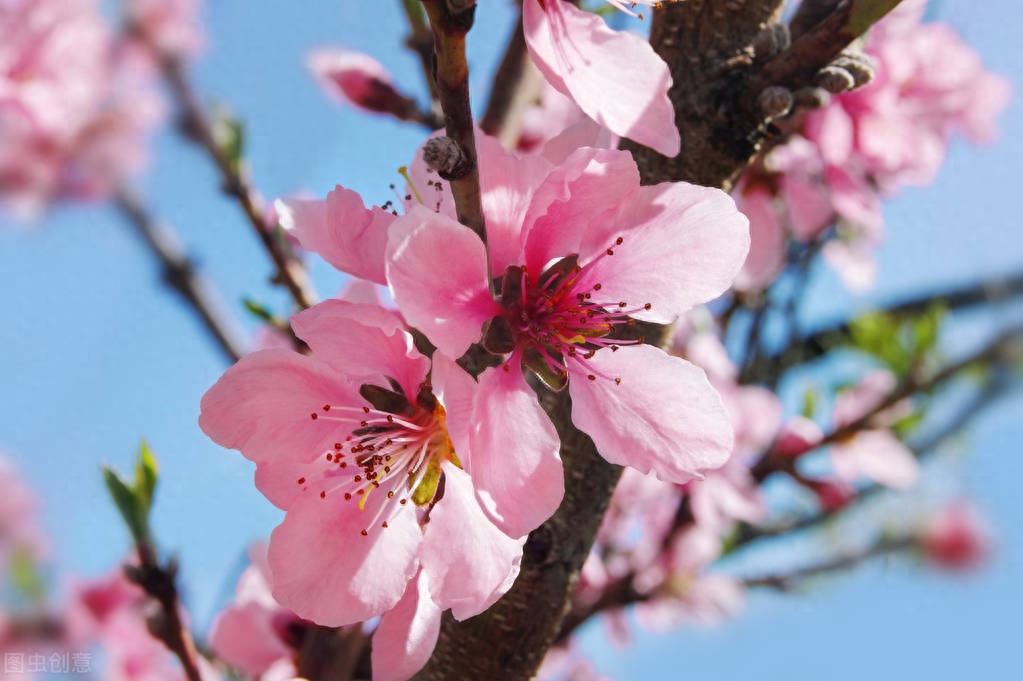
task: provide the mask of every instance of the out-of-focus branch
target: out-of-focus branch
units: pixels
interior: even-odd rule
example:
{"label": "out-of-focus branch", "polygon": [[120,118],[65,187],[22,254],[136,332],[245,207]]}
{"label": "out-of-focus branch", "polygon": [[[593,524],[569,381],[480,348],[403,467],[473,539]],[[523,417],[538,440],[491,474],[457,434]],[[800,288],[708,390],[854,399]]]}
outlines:
{"label": "out-of-focus branch", "polygon": [[[768,526],[757,526],[741,525],[737,537],[730,543],[729,554],[754,546],[761,540],[792,534],[821,526],[859,507],[860,503],[890,489],[882,485],[873,483],[857,491],[856,497],[857,503]],[[1012,384],[1006,371],[996,371],[995,376],[972,400],[953,417],[943,422],[942,426],[922,440],[910,444],[910,448],[919,459],[928,455],[959,434],[978,415],[998,399],[1008,392]]]}
{"label": "out-of-focus branch", "polygon": [[139,566],[126,565],[124,571],[129,580],[137,584],[160,605],[160,610],[146,621],[151,634],[165,644],[180,662],[188,681],[202,681],[197,662],[198,654],[194,642],[181,617],[180,602],[176,585],[177,566],[173,559],[165,565],[161,565],[152,546],[146,543],[139,543],[136,548],[139,561]]}
{"label": "out-of-focus branch", "polygon": [[515,26],[493,80],[487,106],[479,126],[485,133],[497,136],[506,148],[515,148],[521,132],[522,114],[528,105],[540,94],[542,85],[542,76],[533,64],[526,48],[520,10],[516,19]]}
{"label": "out-of-focus branch", "polygon": [[794,470],[796,459],[804,454],[843,439],[869,427],[871,423],[877,416],[901,401],[918,393],[926,393],[934,390],[971,368],[981,363],[1002,361],[1013,347],[1023,342],[1023,327],[1017,326],[1004,331],[983,348],[927,377],[921,378],[911,376],[895,389],[881,402],[859,418],[829,432],[820,440],[810,444],[802,451],[789,451],[782,454],[771,448],[751,469],[751,475],[758,482],[763,482],[771,473]]}
{"label": "out-of-focus branch", "polygon": [[[936,304],[948,311],[957,311],[1023,298],[1023,271],[1006,276],[998,277],[968,285],[911,297],[881,308],[880,312],[896,316],[910,316],[924,312]],[[774,371],[781,371],[816,359],[848,341],[850,332],[849,322],[843,322],[832,326],[826,327],[797,338],[777,355],[758,357],[750,367],[747,377],[756,382]]]}
{"label": "out-of-focus branch", "polygon": [[459,221],[470,228],[486,242],[486,236],[480,189],[473,121],[469,98],[468,79],[469,73],[465,46],[466,35],[473,25],[475,9],[473,5],[461,12],[453,13],[445,0],[423,0],[434,38],[435,60],[435,79],[445,122],[447,137],[456,142],[460,148],[464,159],[455,172],[441,173],[441,177],[449,181]]}
{"label": "out-of-focus branch", "polygon": [[225,356],[232,363],[237,361],[246,353],[236,331],[237,325],[229,314],[225,313],[221,299],[209,281],[198,274],[191,259],[187,256],[177,236],[171,228],[157,222],[149,213],[140,199],[125,188],[121,188],[114,197],[114,205],[118,208],[152,254],[161,264],[163,281],[178,293],[198,316]]}
{"label": "out-of-focus branch", "polygon": [[405,40],[405,45],[417,55],[430,95],[431,102],[430,107],[432,113],[439,113],[440,103],[433,71],[434,40],[422,6],[421,0],[400,0],[409,25],[409,33]]}
{"label": "out-of-focus branch", "polygon": [[792,590],[805,580],[850,569],[875,558],[912,551],[917,547],[917,539],[911,535],[895,538],[885,538],[866,548],[832,557],[824,561],[787,572],[744,579],[743,583],[748,587],[764,587],[784,591]]}
{"label": "out-of-focus branch", "polygon": [[220,172],[223,191],[236,200],[277,269],[274,282],[286,288],[297,306],[303,310],[316,302],[316,297],[303,266],[289,254],[284,241],[280,238],[278,226],[267,221],[264,202],[244,171],[228,154],[217,138],[212,122],[191,85],[183,62],[176,56],[164,53],[149,39],[144,30],[138,27],[129,27],[148,47],[158,64],[178,107],[182,129],[187,137],[203,148]]}

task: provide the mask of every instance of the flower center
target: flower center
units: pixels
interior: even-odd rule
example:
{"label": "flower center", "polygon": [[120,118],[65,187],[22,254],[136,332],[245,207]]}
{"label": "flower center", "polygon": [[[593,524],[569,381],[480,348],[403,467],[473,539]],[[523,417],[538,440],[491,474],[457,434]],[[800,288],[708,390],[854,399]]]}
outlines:
{"label": "flower center", "polygon": [[[492,320],[486,331],[484,343],[488,350],[501,354],[517,349],[522,350],[524,363],[553,389],[560,390],[567,381],[569,363],[574,362],[587,366],[587,378],[594,381],[600,375],[588,362],[598,351],[608,347],[613,353],[623,345],[641,343],[643,339],[628,339],[620,327],[633,327],[636,321],[629,315],[652,308],[649,303],[636,307],[627,301],[611,299],[604,291],[601,283],[591,283],[587,273],[601,259],[614,256],[615,250],[625,240],[621,236],[599,256],[584,266],[580,266],[576,254],[554,262],[535,277],[526,267],[509,266],[500,285],[500,301],[504,314]],[[612,378],[619,384],[621,378]]]}
{"label": "flower center", "polygon": [[360,532],[365,537],[373,527],[387,528],[390,520],[405,508],[426,507],[424,517],[443,494],[441,462],[448,460],[460,466],[446,427],[446,412],[425,383],[411,402],[395,381],[390,389],[368,384],[359,389],[368,406],[338,405],[326,404],[309,416],[313,420],[327,419],[343,422],[345,435],[323,453],[323,470],[313,479],[300,478],[296,481],[305,491],[318,489],[321,500],[332,494],[342,494],[345,501],[357,504],[359,511],[365,511],[371,498],[380,495],[387,499],[376,505],[373,517]]}

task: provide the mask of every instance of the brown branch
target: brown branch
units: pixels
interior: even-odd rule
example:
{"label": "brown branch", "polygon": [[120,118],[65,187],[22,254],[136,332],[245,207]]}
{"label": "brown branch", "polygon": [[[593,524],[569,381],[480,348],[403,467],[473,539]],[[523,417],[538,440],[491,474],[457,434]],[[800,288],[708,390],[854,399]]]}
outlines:
{"label": "brown branch", "polygon": [[[1023,297],[1023,271],[975,283],[911,297],[880,308],[879,312],[896,316],[911,316],[925,312],[934,305],[938,305],[948,311],[966,310],[988,304],[994,304]],[[815,360],[835,348],[848,342],[850,335],[850,322],[844,321],[837,324],[825,327],[797,339],[776,355],[759,357],[750,367],[748,375],[753,382],[758,381],[774,372],[783,371],[794,366]]]}
{"label": "brown branch", "polygon": [[147,623],[150,633],[164,644],[180,661],[188,681],[202,681],[197,662],[198,653],[191,635],[181,619],[180,601],[176,585],[177,565],[173,560],[166,565],[161,565],[152,546],[141,542],[136,548],[139,561],[139,566],[127,565],[123,568],[127,578],[138,585],[159,604],[161,610],[155,615],[150,617]]}
{"label": "brown branch", "polygon": [[758,587],[770,588],[783,591],[790,591],[804,580],[850,569],[875,558],[913,551],[917,546],[917,539],[913,536],[905,536],[893,539],[884,539],[864,549],[832,557],[819,563],[799,568],[788,572],[742,579],[745,586],[753,588]]}
{"label": "brown branch", "polygon": [[459,221],[471,229],[486,241],[485,225],[482,207],[473,120],[469,101],[468,80],[469,72],[466,57],[466,35],[473,25],[475,9],[473,5],[458,13],[453,13],[445,0],[423,0],[433,33],[435,50],[435,78],[447,135],[461,147],[466,161],[456,175],[441,176],[449,181]]}
{"label": "brown branch", "polygon": [[990,361],[1002,361],[1006,354],[1023,340],[1023,326],[1016,326],[1002,332],[986,346],[962,359],[947,366],[929,377],[920,379],[912,375],[888,395],[877,405],[859,418],[831,431],[818,441],[807,445],[803,451],[779,453],[773,448],[763,455],[751,469],[751,474],[757,482],[762,482],[772,473],[794,470],[795,461],[804,454],[843,439],[868,427],[876,417],[899,402],[916,394],[930,392],[978,364]]}
{"label": "brown branch", "polygon": [[153,219],[140,199],[125,188],[120,188],[115,195],[113,202],[152,254],[161,264],[163,281],[180,295],[182,299],[195,312],[226,358],[232,363],[237,361],[246,353],[236,331],[237,325],[231,317],[224,312],[221,298],[208,280],[198,275],[192,261],[186,254],[173,230]]}
{"label": "brown branch", "polygon": [[291,256],[279,234],[279,226],[267,220],[264,202],[242,168],[231,159],[217,139],[212,122],[191,85],[183,61],[176,56],[162,52],[140,27],[129,26],[127,30],[141,40],[157,62],[179,109],[182,130],[189,139],[202,147],[220,172],[223,191],[237,201],[277,270],[273,282],[286,288],[297,306],[303,310],[316,302],[316,297],[303,266]]}
{"label": "brown branch", "polygon": [[851,43],[867,31],[867,29],[901,2],[901,0],[840,0],[830,13],[802,33],[790,47],[765,64],[751,80],[747,91],[757,94],[769,86],[782,86],[794,91],[801,88],[814,85],[814,78],[820,69],[835,59]]}
{"label": "brown branch", "polygon": [[431,113],[439,113],[439,99],[433,69],[434,42],[432,33],[426,19],[420,0],[400,0],[408,22],[410,31],[405,40],[405,45],[417,55],[431,99]]}
{"label": "brown branch", "polygon": [[520,136],[522,112],[541,94],[542,76],[533,64],[526,48],[520,10],[500,64],[494,76],[486,109],[480,121],[480,127],[483,132],[498,137],[506,148],[515,148]]}

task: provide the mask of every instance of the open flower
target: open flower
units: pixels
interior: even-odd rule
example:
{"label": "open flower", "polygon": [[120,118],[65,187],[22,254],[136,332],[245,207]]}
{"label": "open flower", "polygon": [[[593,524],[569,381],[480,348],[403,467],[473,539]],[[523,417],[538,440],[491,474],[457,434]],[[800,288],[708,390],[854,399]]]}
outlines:
{"label": "open flower", "polygon": [[[503,366],[481,374],[471,440],[487,450],[515,440],[525,422],[535,431],[547,417],[534,408],[535,398],[518,366],[526,366],[555,390],[567,387],[572,396],[572,422],[592,438],[603,457],[674,482],[685,482],[725,462],[732,447],[732,433],[720,399],[701,370],[635,338],[636,321],[668,323],[684,311],[723,293],[740,267],[748,247],[747,222],[724,192],[678,182],[640,188],[637,167],[626,152],[583,148],[549,171],[530,192],[523,188],[536,179],[512,174],[505,182],[517,192],[516,213],[487,214],[489,243],[486,248],[477,236],[445,215],[415,206],[391,225],[386,272],[394,297],[410,324],[423,331],[443,352],[457,357],[479,338],[482,325],[488,325],[483,343],[493,352],[508,354]],[[513,535],[529,531],[551,514],[560,501],[560,489],[543,481],[562,477],[557,461],[533,453],[528,461],[492,456],[473,461],[473,480],[498,524]],[[500,274],[497,303],[488,292],[488,260],[491,274]],[[449,264],[441,278],[434,269],[439,257]],[[528,172],[527,168],[506,163],[509,173]],[[511,407],[516,418],[493,418]],[[523,493],[534,502],[523,507]]]}
{"label": "open flower", "polygon": [[472,482],[463,468],[469,460],[467,410],[461,405],[471,403],[474,381],[451,361],[436,353],[432,362],[416,350],[399,316],[378,306],[330,300],[292,317],[293,329],[312,348],[312,357],[285,350],[267,350],[249,354],[227,372],[203,397],[200,426],[215,442],[238,450],[257,464],[256,485],[271,501],[288,512],[271,537],[268,556],[275,599],[300,616],[331,627],[368,620],[395,608],[418,573],[439,610],[450,608],[458,619],[480,613],[506,591],[517,574],[522,542],[507,537],[488,520],[476,502]]}

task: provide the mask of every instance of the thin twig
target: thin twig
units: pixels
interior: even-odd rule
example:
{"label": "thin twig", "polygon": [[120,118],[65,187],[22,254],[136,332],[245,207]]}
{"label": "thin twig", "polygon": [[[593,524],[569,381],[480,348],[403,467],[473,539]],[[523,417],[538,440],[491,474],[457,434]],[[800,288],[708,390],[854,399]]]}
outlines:
{"label": "thin twig", "polygon": [[189,81],[184,63],[174,55],[162,52],[140,27],[130,26],[127,30],[138,36],[152,53],[159,66],[179,109],[181,128],[187,137],[203,148],[220,172],[223,191],[236,200],[274,264],[277,271],[273,281],[285,287],[298,307],[305,310],[317,301],[303,266],[289,254],[286,244],[280,237],[279,226],[267,220],[264,202],[242,168],[230,158],[217,139],[212,122]]}
{"label": "thin twig", "polygon": [[431,100],[430,108],[433,113],[439,113],[440,109],[439,97],[433,71],[434,42],[432,33],[426,19],[420,0],[400,0],[409,26],[410,31],[405,40],[405,45],[416,54],[419,59],[425,82],[429,91]]}
{"label": "thin twig", "polygon": [[517,145],[521,132],[522,113],[541,93],[542,77],[530,58],[526,47],[520,9],[502,59],[494,76],[486,109],[480,121],[480,127],[483,132],[498,137],[506,148],[513,148]]}
{"label": "thin twig", "polygon": [[486,236],[480,189],[473,120],[470,106],[468,82],[469,71],[466,56],[466,35],[473,25],[475,6],[456,14],[451,12],[445,0],[422,0],[434,35],[435,57],[435,79],[444,116],[447,136],[459,144],[464,154],[465,163],[461,165],[457,175],[441,176],[449,181],[459,221],[477,233],[486,242]]}
{"label": "thin twig", "polygon": [[971,367],[986,361],[1000,359],[1013,343],[1019,343],[1023,332],[1023,327],[1016,326],[1002,332],[986,346],[962,359],[949,365],[927,378],[921,379],[912,376],[901,384],[872,409],[859,418],[832,430],[819,440],[808,444],[800,451],[788,451],[782,454],[772,447],[751,469],[751,474],[756,482],[762,482],[772,473],[791,469],[799,457],[814,450],[843,439],[868,427],[877,416],[901,401],[915,394],[933,391]]}
{"label": "thin twig", "polygon": [[128,579],[137,584],[160,605],[159,615],[150,618],[147,623],[151,634],[164,643],[180,662],[188,681],[202,681],[197,661],[198,655],[193,638],[181,619],[180,601],[176,585],[177,568],[173,560],[165,566],[160,564],[154,548],[150,544],[141,543],[136,546],[139,562],[139,566],[125,565],[125,572]]}
{"label": "thin twig", "polygon": [[917,547],[917,539],[913,536],[906,536],[894,539],[884,539],[864,549],[835,556],[819,563],[799,568],[788,572],[742,579],[744,585],[751,588],[759,587],[770,588],[783,591],[790,591],[800,582],[812,578],[850,569],[875,558],[911,551]]}
{"label": "thin twig", "polygon": [[223,308],[222,299],[210,282],[198,274],[192,261],[186,254],[176,233],[165,224],[158,223],[146,209],[142,201],[127,188],[120,188],[115,195],[113,202],[152,254],[162,264],[162,280],[178,293],[196,314],[228,360],[233,363],[239,360],[246,352],[236,330],[238,325]]}

